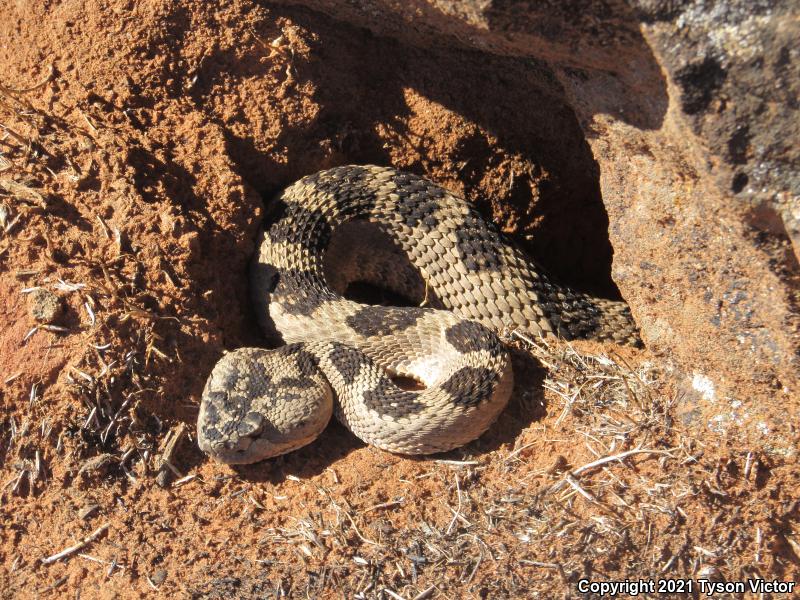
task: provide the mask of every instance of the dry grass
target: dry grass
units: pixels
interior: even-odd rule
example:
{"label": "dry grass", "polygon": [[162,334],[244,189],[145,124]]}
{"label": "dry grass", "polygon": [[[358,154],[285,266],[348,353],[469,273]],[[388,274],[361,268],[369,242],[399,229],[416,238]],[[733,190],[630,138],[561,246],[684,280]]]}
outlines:
{"label": "dry grass", "polygon": [[[48,460],[67,461],[82,476],[113,467],[113,472],[134,481],[137,473],[158,472],[165,461],[157,455],[159,429],[143,425],[136,415],[137,398],[154,390],[149,365],[168,358],[158,345],[164,321],[176,321],[145,308],[141,299],[151,293],[131,276],[142,269],[135,255],[124,251],[124,236],[117,228],[107,226],[101,216],[90,211],[96,225],[91,234],[72,246],[75,254],[63,255],[53,230],[54,215],[64,216],[65,201],[47,194],[62,181],[77,189],[96,174],[93,153],[104,134],[79,107],[75,107],[82,123],[73,114],[62,116],[36,108],[28,97],[41,91],[54,77],[52,66],[43,81],[22,90],[0,85],[0,265],[11,266],[6,257],[13,245],[21,251],[41,234],[47,246],[43,257],[35,269],[16,269],[16,278],[25,284],[20,293],[27,294],[43,287],[55,291],[64,302],[80,307],[69,326],[42,322],[31,327],[19,342],[24,346],[36,335],[52,334],[51,348],[62,346],[62,340],[79,345],[60,377],[70,389],[73,402],[72,416],[54,429],[42,404],[41,385],[36,381],[30,386],[29,409],[20,424],[12,413],[5,424],[7,443],[3,444],[6,460],[13,460],[18,474],[0,489],[0,504],[9,495],[37,497],[47,484]],[[4,384],[25,380],[28,373],[21,371],[5,379]],[[112,346],[108,338],[123,342]]]}
{"label": "dry grass", "polygon": [[[712,474],[698,472],[700,444],[684,436],[672,421],[671,401],[659,394],[658,375],[652,364],[632,366],[606,356],[583,354],[567,343],[535,343],[515,333],[517,342],[550,370],[546,382],[552,416],[522,434],[516,449],[458,460],[427,461],[420,477],[440,480],[447,494],[436,499],[452,516],[438,525],[426,520],[422,500],[404,496],[376,506],[359,506],[353,498],[338,493],[336,482],[324,486],[307,480],[299,483],[316,487],[324,507],[280,528],[267,530],[262,541],[268,578],[213,579],[191,590],[198,597],[221,597],[229,593],[260,593],[367,598],[486,597],[551,597],[556,590],[573,590],[581,577],[592,580],[724,576],[733,579],[762,572],[761,529],[731,531],[726,539],[708,539],[694,515],[721,525],[726,518],[724,483]],[[259,487],[244,483],[236,499],[257,513]],[[543,461],[530,450],[540,446],[543,437],[564,451]],[[753,458],[750,454],[743,479],[751,478]],[[564,455],[589,459],[572,465]],[[393,517],[402,514],[403,527],[395,527]]]}

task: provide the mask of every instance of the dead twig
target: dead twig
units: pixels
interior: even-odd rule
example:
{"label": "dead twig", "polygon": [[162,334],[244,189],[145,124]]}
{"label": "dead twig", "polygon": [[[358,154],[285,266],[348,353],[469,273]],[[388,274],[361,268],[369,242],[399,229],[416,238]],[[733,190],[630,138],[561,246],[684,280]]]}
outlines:
{"label": "dead twig", "polygon": [[638,454],[655,454],[669,456],[673,456],[667,451],[637,448],[628,451],[613,455],[604,457],[592,462],[581,466],[565,474],[565,478],[556,483],[549,489],[549,493],[554,493],[564,488],[565,486],[570,485],[570,479],[575,480],[573,479],[583,473],[593,470],[611,462],[620,461],[630,456]]}
{"label": "dead twig", "polygon": [[82,540],[76,544],[65,549],[51,556],[41,559],[41,563],[47,565],[69,556],[77,552],[93,542],[106,532],[109,528],[110,524],[106,523],[87,536]]}
{"label": "dead twig", "polygon": [[177,470],[172,464],[173,457],[178,446],[184,435],[186,428],[186,424],[182,422],[168,435],[160,461],[156,478],[157,484],[162,487],[166,487],[169,483],[169,476],[170,472],[174,473],[180,480],[185,476]]}
{"label": "dead twig", "polygon": [[55,68],[51,63],[48,67],[48,72],[43,80],[27,88],[15,89],[0,84],[0,92],[10,96],[14,96],[30,92],[40,88],[47,84],[55,75]]}
{"label": "dead twig", "polygon": [[42,208],[47,208],[47,202],[42,194],[30,187],[10,179],[0,178],[0,188],[2,188],[13,196],[33,203]]}

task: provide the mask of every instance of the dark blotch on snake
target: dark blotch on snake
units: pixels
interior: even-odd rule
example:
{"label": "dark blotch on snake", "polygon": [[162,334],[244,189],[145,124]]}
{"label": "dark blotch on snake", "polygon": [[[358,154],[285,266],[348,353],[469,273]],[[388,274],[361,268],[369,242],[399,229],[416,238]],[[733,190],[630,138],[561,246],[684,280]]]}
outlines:
{"label": "dark blotch on snake", "polygon": [[346,324],[357,333],[366,337],[384,336],[400,332],[416,324],[418,320],[426,314],[426,309],[411,307],[401,309],[388,307],[372,306],[365,306],[345,319]]}
{"label": "dark blotch on snake", "polygon": [[290,314],[308,316],[327,301],[335,299],[335,295],[326,287],[322,287],[312,274],[289,269],[285,269],[278,274],[278,281],[273,293],[273,301],[280,303],[286,312]]}
{"label": "dark blotch on snake", "polygon": [[277,387],[285,389],[307,389],[315,387],[316,383],[312,380],[305,377],[285,377],[280,379],[276,383]]}
{"label": "dark blotch on snake", "polygon": [[328,357],[329,359],[347,384],[353,383],[359,372],[360,365],[368,359],[363,353],[353,348],[343,344],[338,343],[334,343],[333,348]]}
{"label": "dark blotch on snake", "polygon": [[466,408],[472,408],[487,400],[492,396],[494,385],[498,377],[497,373],[487,368],[481,367],[471,367],[467,366],[460,369],[441,385],[442,389],[449,393],[455,405]]}
{"label": "dark blotch on snake", "polygon": [[304,178],[303,184],[313,186],[317,194],[327,194],[336,204],[340,219],[355,218],[370,212],[374,209],[376,197],[372,183],[373,173],[370,169],[358,166],[344,166],[317,173]]}
{"label": "dark blotch on snake", "polygon": [[587,297],[571,293],[566,299],[560,302],[541,302],[542,310],[557,329],[560,335],[566,339],[579,339],[589,337],[600,327],[602,311]]}
{"label": "dark blotch on snake", "polygon": [[419,227],[421,224],[429,230],[436,228],[439,224],[439,220],[435,213],[441,208],[441,199],[444,195],[444,191],[440,188],[436,187],[429,187],[427,190],[428,194],[423,199],[416,193],[409,196],[402,196],[398,203],[397,210],[399,214],[404,220],[406,225],[410,227]]}
{"label": "dark blotch on snake", "polygon": [[418,401],[419,393],[403,390],[396,385],[389,379],[383,377],[374,389],[365,391],[362,396],[366,406],[382,415],[386,415],[397,419],[417,414],[425,410],[425,405]]}
{"label": "dark blotch on snake", "polygon": [[294,357],[295,363],[303,378],[310,378],[318,374],[319,358],[312,353],[305,350],[302,343],[292,343],[274,350],[278,354],[287,357]]}
{"label": "dark blotch on snake", "polygon": [[462,321],[450,327],[445,331],[445,337],[450,344],[458,351],[464,353],[483,350],[488,351],[493,353],[502,352],[502,347],[501,343],[495,334],[487,328],[480,324],[474,321]]}
{"label": "dark blotch on snake", "polygon": [[[272,385],[271,383],[272,379],[271,375],[260,361],[256,360],[251,363],[251,368],[254,373],[246,378],[239,374],[236,381],[243,381],[246,379],[253,392],[258,392],[255,382],[258,381],[262,383],[261,387],[267,387]],[[231,389],[235,386],[226,385],[226,389]]]}
{"label": "dark blotch on snake", "polygon": [[498,243],[491,240],[499,238],[499,233],[490,228],[488,224],[475,215],[469,214],[464,219],[463,226],[455,231],[456,243],[456,248],[462,261],[469,271],[500,271],[503,266]]}
{"label": "dark blotch on snake", "polygon": [[216,427],[220,421],[220,415],[217,406],[225,403],[227,396],[224,392],[213,392],[206,395],[206,399],[205,412],[206,418],[204,422],[206,426],[205,430],[209,438],[217,438],[219,433]]}
{"label": "dark blotch on snake", "polygon": [[285,345],[273,350],[276,355],[285,357],[294,356],[304,351],[302,349],[302,343],[294,343]]}
{"label": "dark blotch on snake", "polygon": [[305,246],[311,251],[322,252],[327,246],[332,234],[332,229],[325,215],[318,210],[304,207],[294,204],[287,204],[287,213],[282,220],[276,223],[270,228],[268,233],[271,241],[276,244],[286,242]]}
{"label": "dark blotch on snake", "polygon": [[301,374],[305,377],[310,377],[318,372],[319,359],[314,355],[301,349],[297,354],[297,364]]}
{"label": "dark blotch on snake", "polygon": [[219,406],[224,407],[224,418],[220,418],[216,402],[207,405],[205,410],[208,416],[205,434],[210,439],[218,439],[229,440],[238,437],[238,431],[244,417],[248,413],[251,402],[250,394],[254,390],[247,390],[243,392],[238,390],[234,392],[225,394],[217,394],[215,399],[219,401]]}

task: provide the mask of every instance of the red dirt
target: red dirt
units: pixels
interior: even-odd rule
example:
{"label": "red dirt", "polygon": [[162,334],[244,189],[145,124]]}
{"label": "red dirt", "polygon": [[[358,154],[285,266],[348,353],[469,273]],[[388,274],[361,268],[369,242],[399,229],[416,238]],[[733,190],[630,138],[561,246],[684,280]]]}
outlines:
{"label": "red dirt", "polygon": [[[69,1],[28,4],[19,1],[0,8],[0,118],[0,178],[25,187],[0,187],[0,202],[18,222],[0,237],[0,404],[3,413],[0,434],[0,585],[7,596],[139,597],[144,594],[213,597],[286,595],[316,597],[406,597],[507,597],[573,595],[578,578],[695,577],[712,568],[731,581],[752,575],[798,579],[797,458],[689,436],[673,406],[681,394],[662,379],[642,385],[636,396],[565,411],[563,397],[542,387],[546,372],[521,358],[513,403],[488,434],[442,461],[394,456],[365,446],[337,424],[301,451],[260,465],[232,469],[212,463],[197,449],[192,433],[204,380],[222,351],[261,341],[249,303],[246,269],[266,199],[302,175],[340,163],[384,163],[421,173],[474,201],[555,273],[586,289],[615,293],[610,277],[611,252],[593,159],[572,113],[540,83],[536,64],[453,47],[414,47],[297,7],[264,8],[249,2]],[[596,500],[544,493],[565,471],[638,445],[664,453],[638,456],[582,481]],[[52,329],[35,328],[24,290],[38,286],[56,290],[65,304]],[[620,381],[653,359],[648,353],[584,343],[582,353],[616,353],[628,366],[613,375]],[[170,461],[176,473],[156,477],[167,434],[183,424],[187,430]],[[41,561],[108,524],[108,529],[70,558],[44,565]],[[595,424],[600,417],[626,421],[619,408],[628,401],[637,424],[621,435]],[[570,384],[577,375],[558,359],[548,380]]]}

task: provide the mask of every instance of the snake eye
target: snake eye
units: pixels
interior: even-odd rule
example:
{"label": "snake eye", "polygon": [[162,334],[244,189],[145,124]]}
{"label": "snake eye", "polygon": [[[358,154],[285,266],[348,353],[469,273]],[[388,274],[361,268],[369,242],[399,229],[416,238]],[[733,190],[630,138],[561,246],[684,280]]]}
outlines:
{"label": "snake eye", "polygon": [[237,427],[237,433],[243,437],[248,437],[256,435],[262,429],[264,422],[264,416],[254,412],[248,412],[240,422]]}
{"label": "snake eye", "polygon": [[221,391],[214,391],[206,393],[206,397],[209,402],[209,405],[214,406],[222,406],[226,401],[228,396],[227,392]]}

